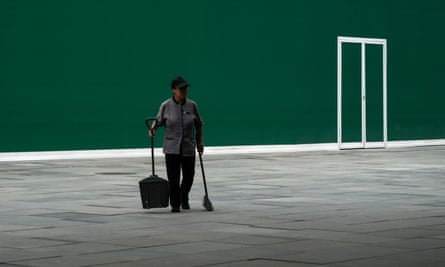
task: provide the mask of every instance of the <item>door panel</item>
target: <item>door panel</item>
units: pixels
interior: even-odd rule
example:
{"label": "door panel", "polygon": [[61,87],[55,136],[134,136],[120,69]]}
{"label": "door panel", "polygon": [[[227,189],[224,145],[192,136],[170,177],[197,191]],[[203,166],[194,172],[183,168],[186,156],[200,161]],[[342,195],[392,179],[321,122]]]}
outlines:
{"label": "door panel", "polygon": [[342,142],[361,142],[361,66],[361,44],[351,43],[344,43],[342,46],[342,118]]}
{"label": "door panel", "polygon": [[383,98],[383,49],[382,45],[368,45],[366,47],[366,132],[366,142],[383,142]]}

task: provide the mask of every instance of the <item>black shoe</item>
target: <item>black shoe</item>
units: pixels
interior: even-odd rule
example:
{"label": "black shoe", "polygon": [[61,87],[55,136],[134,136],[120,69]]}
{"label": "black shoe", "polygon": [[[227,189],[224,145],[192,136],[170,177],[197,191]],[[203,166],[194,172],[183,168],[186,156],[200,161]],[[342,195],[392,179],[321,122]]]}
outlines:
{"label": "black shoe", "polygon": [[180,208],[178,207],[172,207],[171,212],[175,213],[180,212]]}
{"label": "black shoe", "polygon": [[190,206],[188,202],[184,203],[182,203],[182,209],[187,210],[191,209],[190,208]]}

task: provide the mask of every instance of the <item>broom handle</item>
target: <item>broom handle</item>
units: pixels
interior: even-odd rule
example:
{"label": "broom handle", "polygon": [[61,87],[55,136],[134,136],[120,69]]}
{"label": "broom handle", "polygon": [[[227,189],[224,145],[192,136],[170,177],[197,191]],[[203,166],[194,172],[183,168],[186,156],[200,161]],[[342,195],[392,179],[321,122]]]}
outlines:
{"label": "broom handle", "polygon": [[208,194],[206,182],[204,169],[203,165],[202,154],[201,152],[198,152],[199,156],[201,169],[203,178],[204,187],[205,191],[205,195],[208,196]]}

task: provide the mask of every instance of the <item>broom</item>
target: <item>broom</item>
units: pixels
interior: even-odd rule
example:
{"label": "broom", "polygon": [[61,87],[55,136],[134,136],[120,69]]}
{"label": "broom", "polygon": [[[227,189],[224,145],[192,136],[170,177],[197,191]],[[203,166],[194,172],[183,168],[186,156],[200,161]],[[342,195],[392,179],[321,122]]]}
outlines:
{"label": "broom", "polygon": [[214,209],[212,204],[209,198],[208,193],[206,182],[204,169],[202,157],[202,153],[200,152],[198,152],[199,156],[201,169],[202,173],[203,180],[205,192],[205,195],[203,199],[203,205],[207,211],[213,211]]}

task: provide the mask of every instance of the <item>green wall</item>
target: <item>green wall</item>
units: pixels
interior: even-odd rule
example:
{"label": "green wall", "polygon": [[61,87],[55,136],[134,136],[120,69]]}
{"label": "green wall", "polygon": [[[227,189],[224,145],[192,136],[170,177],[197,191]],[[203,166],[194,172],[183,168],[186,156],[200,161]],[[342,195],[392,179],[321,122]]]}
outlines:
{"label": "green wall", "polygon": [[[240,0],[208,1],[156,0],[64,0],[1,0],[0,5],[0,152],[146,147],[148,143],[144,120],[146,116],[155,115],[160,103],[171,95],[169,85],[173,76],[182,75],[192,83],[189,96],[197,101],[205,122],[205,141],[207,145],[282,144],[337,142],[337,90],[336,85],[337,35],[388,39],[388,140],[403,140],[445,138],[443,66],[445,62],[445,1],[387,1],[306,0],[302,1]],[[369,107],[368,114],[380,114],[381,106]],[[370,60],[370,70],[382,63],[378,60]],[[357,113],[352,111],[350,120],[356,120]],[[353,54],[349,62],[353,67],[355,59]],[[370,88],[377,87],[370,77]],[[359,71],[351,67],[351,75]],[[354,128],[356,123],[344,122]],[[370,50],[370,55],[381,53]],[[352,92],[347,98],[357,97]],[[356,83],[352,77],[349,84]]]}

